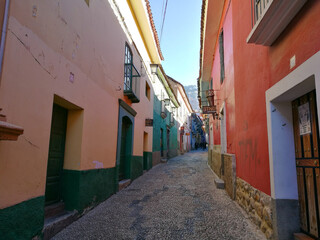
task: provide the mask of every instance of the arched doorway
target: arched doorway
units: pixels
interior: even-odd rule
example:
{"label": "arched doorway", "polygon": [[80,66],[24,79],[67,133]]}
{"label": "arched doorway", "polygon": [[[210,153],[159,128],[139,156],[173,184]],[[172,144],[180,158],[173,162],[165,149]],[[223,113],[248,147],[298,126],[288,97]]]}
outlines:
{"label": "arched doorway", "polygon": [[120,159],[119,168],[119,172],[118,177],[119,175],[119,181],[130,178],[130,165],[131,161],[132,145],[132,123],[129,117],[126,116],[122,118],[121,135]]}

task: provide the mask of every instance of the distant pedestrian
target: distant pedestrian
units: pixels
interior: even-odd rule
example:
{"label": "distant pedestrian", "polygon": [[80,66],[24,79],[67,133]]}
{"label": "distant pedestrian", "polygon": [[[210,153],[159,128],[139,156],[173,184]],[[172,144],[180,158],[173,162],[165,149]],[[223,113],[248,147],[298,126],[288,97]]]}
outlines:
{"label": "distant pedestrian", "polygon": [[202,141],[202,149],[205,150],[206,150],[206,144],[207,144],[205,140],[203,143]]}

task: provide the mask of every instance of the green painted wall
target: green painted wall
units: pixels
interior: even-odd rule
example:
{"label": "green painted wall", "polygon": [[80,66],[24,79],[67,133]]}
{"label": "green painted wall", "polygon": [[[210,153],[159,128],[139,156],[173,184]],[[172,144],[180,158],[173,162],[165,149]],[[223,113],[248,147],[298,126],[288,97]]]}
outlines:
{"label": "green painted wall", "polygon": [[133,180],[137,178],[143,174],[143,156],[132,156],[131,165],[131,174],[130,179]]}
{"label": "green painted wall", "polygon": [[[167,132],[167,127],[170,123],[170,114],[171,113],[167,112],[167,116],[164,120],[161,116],[161,101],[155,95],[154,100],[153,121],[153,147],[152,152],[156,152],[161,150],[160,145],[161,132],[160,130],[162,127],[163,131],[163,142],[164,144],[163,149],[164,151],[168,150],[167,147],[167,137],[166,130]],[[170,139],[169,146],[170,150],[176,151],[178,147],[177,138],[177,129],[176,125],[170,128]]]}
{"label": "green painted wall", "polygon": [[178,130],[176,125],[174,126],[170,129],[170,138],[171,140],[169,146],[170,144],[170,149],[172,149],[173,151],[173,149],[177,150],[178,148],[177,134]]}
{"label": "green painted wall", "polygon": [[143,170],[148,170],[152,168],[152,152],[143,152]]}
{"label": "green painted wall", "polygon": [[93,206],[103,201],[109,197],[117,191],[118,185],[116,174],[117,173],[116,168],[110,168],[108,169],[96,169],[84,171],[70,170],[64,170],[62,176],[62,194],[65,205],[67,210],[71,210],[75,209],[81,212],[86,208]]}
{"label": "green painted wall", "polygon": [[154,100],[153,117],[153,152],[158,151],[160,151],[160,128],[166,129],[166,123],[165,119],[162,119],[160,115],[161,111],[161,103],[157,96],[154,96]]}
{"label": "green painted wall", "polygon": [[31,239],[35,236],[40,236],[43,227],[44,221],[44,203],[45,199],[43,195],[40,197],[34,198],[4,209],[0,209],[0,239],[15,239],[13,240]]}

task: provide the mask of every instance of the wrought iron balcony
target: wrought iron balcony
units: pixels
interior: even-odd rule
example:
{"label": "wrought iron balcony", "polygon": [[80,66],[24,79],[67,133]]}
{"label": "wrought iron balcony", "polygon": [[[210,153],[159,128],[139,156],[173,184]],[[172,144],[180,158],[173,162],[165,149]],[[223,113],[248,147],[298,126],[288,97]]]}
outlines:
{"label": "wrought iron balcony", "polygon": [[275,41],[287,26],[293,18],[306,2],[308,0],[251,0],[251,10],[252,30],[249,35],[247,39],[247,43],[253,43],[262,45],[269,46]]}
{"label": "wrought iron balcony", "polygon": [[129,97],[128,98],[133,102],[131,103],[136,103],[140,102],[139,96],[140,88],[140,75],[133,63],[126,63],[124,67],[125,67],[124,72],[125,79],[124,84],[124,95]]}

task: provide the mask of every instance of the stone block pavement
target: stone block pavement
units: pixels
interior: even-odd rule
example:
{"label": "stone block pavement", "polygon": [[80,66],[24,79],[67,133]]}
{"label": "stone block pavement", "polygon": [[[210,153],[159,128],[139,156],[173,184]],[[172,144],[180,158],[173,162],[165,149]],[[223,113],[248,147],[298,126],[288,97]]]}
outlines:
{"label": "stone block pavement", "polygon": [[112,196],[55,236],[54,240],[65,239],[135,239],[139,240],[146,239],[229,239],[243,239],[248,240],[255,239],[264,240],[264,236],[251,222],[239,206],[227,196],[225,190],[217,189],[214,183],[215,176],[207,165],[207,152],[199,151],[193,151],[171,159],[167,163],[159,164],[134,181],[130,186]]}

